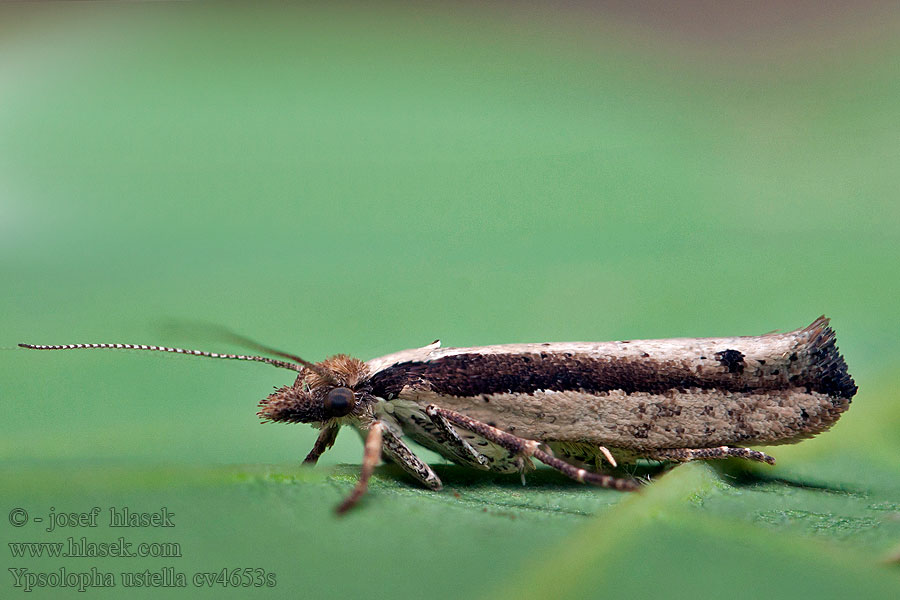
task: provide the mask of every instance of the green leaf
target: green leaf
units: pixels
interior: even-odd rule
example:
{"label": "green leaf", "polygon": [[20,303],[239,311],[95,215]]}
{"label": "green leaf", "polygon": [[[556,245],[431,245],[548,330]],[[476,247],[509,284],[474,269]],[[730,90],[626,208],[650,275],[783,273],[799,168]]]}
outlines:
{"label": "green leaf", "polygon": [[[900,31],[895,7],[828,14],[817,7],[785,21],[777,11],[752,17],[721,2],[668,10],[441,4],[228,6],[197,3],[3,3],[0,9],[0,489],[4,511],[27,510],[29,522],[0,524],[5,543],[78,541],[178,544],[178,557],[26,558],[0,546],[0,597],[22,594],[9,570],[142,572],[186,574],[187,589],[154,587],[87,591],[112,597],[197,598],[194,575],[257,567],[277,576],[274,589],[213,584],[208,597],[523,598],[895,598],[900,587],[900,371],[900,260],[900,168]],[[316,437],[309,426],[257,426],[256,403],[295,374],[258,365],[122,352],[29,353],[16,343],[138,342],[240,352],[240,347],[158,327],[170,317],[223,325],[314,361],[341,351],[365,359],[441,339],[445,345],[755,334],[804,326],[826,312],[861,391],[833,430],[793,446],[769,448],[778,466],[680,465],[634,495],[582,486],[542,467],[526,478],[471,472],[424,453],[446,485],[442,492],[424,491],[394,466],[378,467],[368,496],[343,519],[332,510],[355,484],[362,452],[355,434],[345,432],[315,470],[298,465]],[[109,509],[173,512],[175,527],[110,528]],[[51,514],[85,514],[99,506],[98,525],[48,528]],[[54,598],[78,591],[43,586],[29,596]]]}

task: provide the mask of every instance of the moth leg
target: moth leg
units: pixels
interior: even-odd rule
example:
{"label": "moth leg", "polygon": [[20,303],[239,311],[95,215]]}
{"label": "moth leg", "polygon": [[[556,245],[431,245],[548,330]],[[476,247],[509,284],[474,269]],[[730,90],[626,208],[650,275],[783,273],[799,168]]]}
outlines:
{"label": "moth leg", "polygon": [[445,417],[440,414],[433,405],[426,408],[426,413],[429,417],[437,429],[435,433],[437,437],[442,444],[455,450],[457,455],[472,466],[484,469],[489,469],[489,459],[471,446],[467,441],[460,437],[457,431],[450,424]]}
{"label": "moth leg", "polygon": [[341,515],[354,506],[366,492],[368,487],[368,482],[379,459],[382,446],[382,438],[385,427],[383,423],[379,421],[375,421],[369,428],[365,443],[363,461],[359,480],[350,495],[337,507],[336,512]]}
{"label": "moth leg", "polygon": [[695,460],[706,460],[733,457],[768,463],[774,465],[776,459],[764,453],[747,448],[724,446],[719,447],[694,449],[684,448],[642,451],[641,455],[645,458],[679,462],[687,462]]}
{"label": "moth leg", "polygon": [[415,455],[411,449],[397,436],[385,427],[383,434],[383,442],[381,450],[405,471],[425,486],[433,490],[441,490],[442,482],[428,464]]}
{"label": "moth leg", "polygon": [[337,426],[325,426],[320,432],[314,446],[302,463],[307,464],[315,465],[320,456],[327,450],[333,446],[340,428]]}
{"label": "moth leg", "polygon": [[368,488],[368,482],[383,452],[416,479],[433,490],[440,490],[443,484],[427,463],[419,459],[382,421],[375,421],[369,428],[366,438],[362,467],[360,477],[352,492],[336,509],[338,514],[343,514],[353,507],[366,492]]}
{"label": "moth leg", "polygon": [[612,476],[588,471],[565,462],[540,449],[540,442],[521,438],[451,410],[441,408],[430,404],[426,409],[442,416],[451,423],[476,434],[508,450],[525,458],[532,457],[578,481],[623,491],[634,491],[640,488],[640,484],[634,480],[616,478]]}
{"label": "moth leg", "polygon": [[598,449],[602,455],[608,462],[613,468],[619,467],[615,459],[611,453],[606,447],[601,445]]}

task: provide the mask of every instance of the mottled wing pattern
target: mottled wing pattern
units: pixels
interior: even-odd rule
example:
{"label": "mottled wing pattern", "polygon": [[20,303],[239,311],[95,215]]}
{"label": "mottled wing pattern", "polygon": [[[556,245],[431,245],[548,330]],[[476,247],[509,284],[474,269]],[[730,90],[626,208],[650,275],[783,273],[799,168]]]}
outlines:
{"label": "mottled wing pattern", "polygon": [[650,448],[707,447],[724,444],[772,444],[794,442],[829,428],[846,408],[857,389],[835,344],[834,333],[822,317],[808,327],[790,333],[728,338],[693,338],[592,343],[583,342],[503,345],[466,348],[439,348],[437,344],[370,361],[372,393],[389,401],[395,399],[423,408],[432,403],[530,439],[635,449]]}

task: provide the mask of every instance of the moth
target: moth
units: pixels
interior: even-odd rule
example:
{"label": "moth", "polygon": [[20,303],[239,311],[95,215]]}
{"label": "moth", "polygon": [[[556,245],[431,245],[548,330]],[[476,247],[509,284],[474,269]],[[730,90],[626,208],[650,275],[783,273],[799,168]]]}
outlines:
{"label": "moth", "polygon": [[795,443],[829,429],[848,408],[857,388],[838,349],[828,319],[821,317],[808,326],[791,332],[739,337],[515,344],[443,349],[439,342],[364,361],[340,353],[317,363],[251,342],[256,348],[282,359],[133,344],[79,344],[51,346],[19,344],[32,349],[112,348],[171,352],[213,358],[256,361],[299,372],[295,380],[260,401],[258,415],[263,422],[308,423],[321,430],[304,463],[313,463],[334,444],[341,427],[355,428],[365,440],[360,479],[336,511],[343,514],[364,496],[374,469],[382,457],[394,462],[421,484],[436,491],[443,487],[438,475],[403,440],[410,439],[461,466],[503,473],[522,473],[535,469],[535,459],[580,482],[626,491],[638,490],[639,480],[602,473],[604,468],[635,463],[639,459],[681,462],[732,457],[774,464],[775,458],[748,447]]}

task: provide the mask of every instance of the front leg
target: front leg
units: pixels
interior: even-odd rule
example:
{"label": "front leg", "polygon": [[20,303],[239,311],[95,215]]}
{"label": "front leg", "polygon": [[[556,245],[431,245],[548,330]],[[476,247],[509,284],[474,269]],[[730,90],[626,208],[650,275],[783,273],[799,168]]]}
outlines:
{"label": "front leg", "polygon": [[416,456],[410,448],[395,434],[385,427],[383,434],[383,444],[382,449],[385,455],[398,465],[405,471],[425,486],[435,491],[442,489],[442,483],[429,465]]}
{"label": "front leg", "polygon": [[302,463],[315,465],[319,458],[325,451],[333,446],[340,428],[340,426],[336,426],[326,425],[320,432],[315,443],[313,448],[306,457]]}
{"label": "front leg", "polygon": [[533,457],[568,476],[578,481],[623,491],[636,491],[640,486],[636,480],[622,479],[607,475],[592,472],[574,466],[559,459],[540,449],[538,441],[521,438],[451,410],[441,408],[430,404],[426,409],[426,414],[437,413],[453,424],[478,435],[522,457],[526,460]]}

